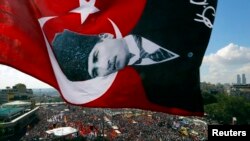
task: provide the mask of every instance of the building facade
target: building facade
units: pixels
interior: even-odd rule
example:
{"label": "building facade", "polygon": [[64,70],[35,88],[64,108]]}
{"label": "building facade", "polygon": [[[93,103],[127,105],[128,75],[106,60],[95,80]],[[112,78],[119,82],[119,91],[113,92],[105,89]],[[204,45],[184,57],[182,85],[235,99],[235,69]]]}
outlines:
{"label": "building facade", "polygon": [[245,97],[246,99],[250,100],[250,84],[246,84],[244,85],[232,85],[230,92],[230,95],[239,96]]}
{"label": "building facade", "polygon": [[243,73],[242,75],[238,74],[237,75],[237,83],[235,84],[240,85],[246,85],[247,83],[247,79],[245,74]]}
{"label": "building facade", "polygon": [[241,83],[241,77],[238,73],[237,75],[237,84],[240,85]]}
{"label": "building facade", "polygon": [[32,89],[27,89],[25,85],[20,83],[18,84],[17,84],[11,88],[10,87],[6,87],[6,89],[4,89],[0,90],[0,104],[17,100],[31,100],[29,99],[33,96],[33,92]]}
{"label": "building facade", "polygon": [[246,79],[246,78],[245,74],[242,74],[242,84],[245,85],[247,84]]}

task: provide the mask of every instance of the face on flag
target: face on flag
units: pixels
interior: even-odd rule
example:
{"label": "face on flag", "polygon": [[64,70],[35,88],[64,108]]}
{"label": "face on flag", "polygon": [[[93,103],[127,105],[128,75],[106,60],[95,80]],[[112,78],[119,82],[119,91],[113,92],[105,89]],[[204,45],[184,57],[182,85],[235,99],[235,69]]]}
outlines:
{"label": "face on flag", "polygon": [[95,45],[91,51],[88,57],[88,72],[92,78],[94,78],[100,76],[106,76],[119,70],[123,69],[128,64],[129,56],[129,52],[127,47],[123,40],[117,39],[104,39]]}
{"label": "face on flag", "polygon": [[[60,91],[61,95],[68,103],[90,107],[128,108],[137,108],[184,115],[202,115],[203,111],[203,107],[199,85],[199,67],[207,45],[208,43],[214,20],[217,1],[213,0],[198,1],[194,0],[184,1],[180,0],[174,1],[134,0],[52,0],[33,0],[27,1],[21,0],[17,2],[10,3],[6,0],[5,7],[9,6],[12,11],[7,8],[4,9],[5,13],[2,17],[12,15],[13,11],[25,11],[17,13],[18,17],[14,15],[9,17],[10,21],[14,21],[14,26],[7,30],[1,31],[5,38],[13,38],[22,43],[19,48],[22,54],[34,58],[32,63],[28,58],[17,57],[23,65],[22,66],[7,60],[0,60],[0,62],[12,66],[37,78],[51,85]],[[25,22],[18,24],[22,15],[24,21],[29,21],[30,25],[25,24]],[[22,38],[16,35],[9,34],[11,30],[16,31]],[[5,21],[4,26],[6,30],[10,22]],[[28,70],[25,66],[34,67],[34,70]],[[4,41],[4,46],[7,46],[6,41]],[[5,58],[10,58],[7,54]]]}

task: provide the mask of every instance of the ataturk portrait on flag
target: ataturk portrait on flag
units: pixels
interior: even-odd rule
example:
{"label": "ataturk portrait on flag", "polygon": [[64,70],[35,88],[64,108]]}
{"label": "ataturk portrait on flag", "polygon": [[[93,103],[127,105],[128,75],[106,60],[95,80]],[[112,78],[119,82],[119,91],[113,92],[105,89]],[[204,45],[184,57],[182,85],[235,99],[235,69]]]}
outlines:
{"label": "ataturk portrait on flag", "polygon": [[[203,115],[203,105],[200,87],[199,69],[210,38],[216,11],[217,0],[177,0],[173,1],[169,0],[90,0],[32,0],[29,5],[39,25],[53,74],[49,73],[53,78],[44,77],[43,81],[47,82],[56,88],[66,102],[76,105],[91,107],[126,108],[135,108],[165,112],[173,114],[186,115]],[[42,75],[33,74],[39,78],[47,72],[41,72]]]}
{"label": "ataturk portrait on flag", "polygon": [[114,39],[113,35],[108,33],[101,34],[97,35],[89,35],[81,34],[67,30],[64,30],[63,32],[56,35],[52,42],[52,48],[60,67],[68,79],[72,81],[82,81],[99,77],[107,77],[109,74],[114,73],[124,68],[129,65],[151,65],[160,63],[171,60],[179,56],[178,55],[159,46],[142,37],[135,35],[129,35],[123,38]]}

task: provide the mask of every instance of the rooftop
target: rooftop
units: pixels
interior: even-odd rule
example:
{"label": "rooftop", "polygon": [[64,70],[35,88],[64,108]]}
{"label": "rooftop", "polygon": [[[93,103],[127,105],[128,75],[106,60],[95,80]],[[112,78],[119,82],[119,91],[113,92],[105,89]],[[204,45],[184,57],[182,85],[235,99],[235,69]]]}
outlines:
{"label": "rooftop", "polygon": [[24,110],[24,108],[0,108],[0,119],[2,119],[7,117],[11,117],[12,115],[16,115],[15,114],[20,112]]}
{"label": "rooftop", "polygon": [[25,105],[30,105],[31,103],[32,102],[18,101],[12,101],[14,102],[9,102],[1,105],[4,107],[7,106],[11,106],[18,105],[16,106]]}

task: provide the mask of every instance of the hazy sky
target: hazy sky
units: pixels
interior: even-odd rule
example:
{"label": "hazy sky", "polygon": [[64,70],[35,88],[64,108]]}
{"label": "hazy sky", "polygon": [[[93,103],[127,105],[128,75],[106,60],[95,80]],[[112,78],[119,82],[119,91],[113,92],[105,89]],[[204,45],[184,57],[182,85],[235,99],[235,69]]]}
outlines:
{"label": "hazy sky", "polygon": [[[250,83],[250,15],[249,17],[250,9],[250,0],[218,0],[218,4],[216,14],[216,16],[210,41],[205,54],[201,68],[201,82],[222,83],[236,83],[236,75],[239,74],[245,73],[247,78],[247,83]],[[50,86],[34,78],[16,70],[6,66],[0,64],[0,89],[4,88],[7,86],[12,86],[18,83],[23,83],[29,88],[46,88],[50,87]]]}

